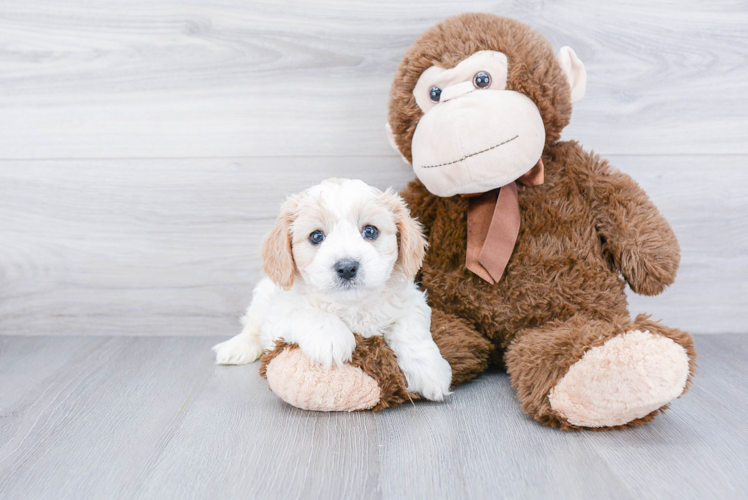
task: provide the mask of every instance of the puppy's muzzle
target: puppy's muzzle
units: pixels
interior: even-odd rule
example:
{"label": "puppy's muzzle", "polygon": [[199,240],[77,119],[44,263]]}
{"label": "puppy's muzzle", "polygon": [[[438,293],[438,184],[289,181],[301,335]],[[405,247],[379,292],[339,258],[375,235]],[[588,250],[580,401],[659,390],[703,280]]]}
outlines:
{"label": "puppy's muzzle", "polygon": [[335,263],[334,268],[339,278],[344,281],[349,281],[353,279],[357,274],[360,265],[358,261],[351,259],[345,259],[339,261]]}

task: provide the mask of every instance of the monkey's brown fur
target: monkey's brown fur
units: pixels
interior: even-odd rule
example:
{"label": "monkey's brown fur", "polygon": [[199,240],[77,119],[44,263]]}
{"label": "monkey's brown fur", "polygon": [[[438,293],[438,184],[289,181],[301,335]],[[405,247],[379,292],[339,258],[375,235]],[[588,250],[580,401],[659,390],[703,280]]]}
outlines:
{"label": "monkey's brown fur", "polygon": [[[543,159],[546,168],[544,185],[533,187],[518,186],[521,226],[515,249],[502,279],[493,286],[465,268],[468,200],[460,197],[441,198],[429,193],[417,179],[401,193],[427,232],[430,245],[420,276],[433,310],[432,331],[438,345],[452,365],[455,385],[480,373],[491,357],[491,348],[481,341],[489,340],[497,351],[494,361],[503,360],[525,411],[539,422],[568,429],[576,428],[551,409],[548,393],[586,351],[619,334],[638,329],[667,337],[684,347],[690,359],[689,385],[697,357],[689,334],[648,320],[644,315],[631,322],[624,292],[626,281],[637,294],[656,295],[673,282],[679,263],[679,245],[670,227],[636,182],[575,142],[559,142],[561,132],[571,117],[570,87],[547,39],[518,21],[485,14],[467,14],[445,20],[426,32],[407,50],[395,77],[390,96],[389,118],[400,152],[411,161],[410,142],[422,113],[413,96],[413,89],[422,72],[434,64],[449,69],[478,50],[495,50],[507,54],[509,65],[507,88],[525,94],[536,103],[545,124],[546,138]],[[653,418],[659,410],[626,425],[638,425]]]}
{"label": "monkey's brown fur", "polygon": [[[508,89],[524,93],[537,105],[545,126],[546,140],[542,158],[545,165],[545,184],[534,187],[518,186],[521,226],[514,251],[502,279],[493,286],[465,268],[468,200],[457,196],[443,199],[428,192],[421,182],[414,179],[401,194],[424,227],[430,245],[418,278],[427,292],[432,311],[432,335],[453,370],[453,386],[479,375],[490,363],[505,364],[525,412],[544,424],[569,429],[579,429],[551,409],[548,393],[585,352],[620,334],[636,329],[669,338],[684,348],[689,358],[689,387],[697,356],[689,334],[651,321],[645,315],[630,320],[624,289],[626,281],[637,294],[656,295],[673,282],[679,263],[679,247],[673,231],[640,187],[631,179],[573,141],[559,142],[561,131],[568,124],[571,113],[570,87],[547,39],[518,21],[485,14],[466,14],[445,20],[424,33],[407,51],[396,74],[390,95],[389,122],[402,155],[411,160],[411,139],[422,113],[411,94],[421,73],[433,64],[448,69],[479,50],[496,50],[508,55]],[[389,348],[378,338],[360,339],[353,361],[379,382],[383,394],[380,408],[406,401],[405,381]],[[636,426],[653,419],[664,407],[621,427]]]}

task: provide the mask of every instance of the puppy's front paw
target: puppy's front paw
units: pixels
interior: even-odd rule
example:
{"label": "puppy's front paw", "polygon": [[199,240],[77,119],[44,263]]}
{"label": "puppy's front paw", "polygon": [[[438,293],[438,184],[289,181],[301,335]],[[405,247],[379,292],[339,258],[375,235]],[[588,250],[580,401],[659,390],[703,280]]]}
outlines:
{"label": "puppy's front paw", "polygon": [[251,363],[260,358],[263,353],[263,349],[257,342],[235,337],[234,338],[216,345],[212,348],[216,353],[216,363],[222,365],[238,365]]}
{"label": "puppy's front paw", "polygon": [[312,361],[321,364],[325,368],[329,368],[334,364],[342,367],[344,363],[352,361],[352,354],[356,346],[355,338],[350,330],[341,322],[338,324],[332,323],[322,326],[316,327],[306,335],[300,337],[298,343],[303,353]]}
{"label": "puppy's front paw", "polygon": [[408,384],[408,391],[419,394],[429,400],[438,401],[442,401],[444,397],[450,394],[449,388],[451,384],[452,376],[452,372],[451,367],[448,362],[440,356],[427,359],[419,360],[420,362],[413,363],[405,373]]}

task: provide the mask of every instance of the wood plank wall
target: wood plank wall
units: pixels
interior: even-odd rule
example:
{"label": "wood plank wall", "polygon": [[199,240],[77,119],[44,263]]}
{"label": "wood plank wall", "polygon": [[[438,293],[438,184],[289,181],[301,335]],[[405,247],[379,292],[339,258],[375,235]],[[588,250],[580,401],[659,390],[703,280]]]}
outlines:
{"label": "wood plank wall", "polygon": [[0,5],[0,333],[24,335],[231,335],[237,331],[239,317],[259,276],[258,247],[284,197],[330,176],[358,177],[379,187],[403,186],[413,175],[389,146],[383,130],[389,86],[401,55],[420,33],[446,16],[468,11],[491,12],[517,18],[540,30],[557,48],[570,44],[585,63],[589,74],[587,97],[577,105],[564,135],[605,156],[640,183],[673,225],[682,246],[682,265],[676,284],[658,298],[630,297],[632,313],[648,312],[670,325],[696,333],[748,332],[748,161],[748,9],[744,2],[652,1],[619,2],[547,1],[510,2],[288,0],[136,0],[103,2],[35,0],[4,0]]}

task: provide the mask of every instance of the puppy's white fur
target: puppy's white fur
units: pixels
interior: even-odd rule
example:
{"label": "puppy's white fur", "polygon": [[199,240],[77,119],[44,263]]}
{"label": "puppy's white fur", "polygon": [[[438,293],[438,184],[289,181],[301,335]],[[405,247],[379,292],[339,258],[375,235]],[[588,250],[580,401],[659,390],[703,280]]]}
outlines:
{"label": "puppy's white fur", "polygon": [[[409,390],[432,400],[441,400],[448,394],[451,381],[451,367],[442,357],[430,333],[431,312],[424,294],[415,286],[413,279],[422,262],[426,244],[418,223],[411,218],[403,200],[391,191],[382,192],[358,180],[331,179],[288,199],[283,206],[275,227],[263,245],[263,269],[268,276],[255,287],[252,301],[243,320],[244,328],[239,335],[214,347],[218,364],[245,364],[255,361],[279,339],[298,344],[304,354],[312,360],[328,367],[350,361],[355,347],[354,332],[366,337],[381,335],[396,354],[399,365],[406,377]],[[359,263],[358,273],[351,281],[341,280],[334,268],[335,262],[351,258]],[[362,231],[366,225],[376,226],[380,234],[373,240],[363,238]],[[324,242],[315,245],[309,240],[311,233],[319,230],[325,234]]]}

